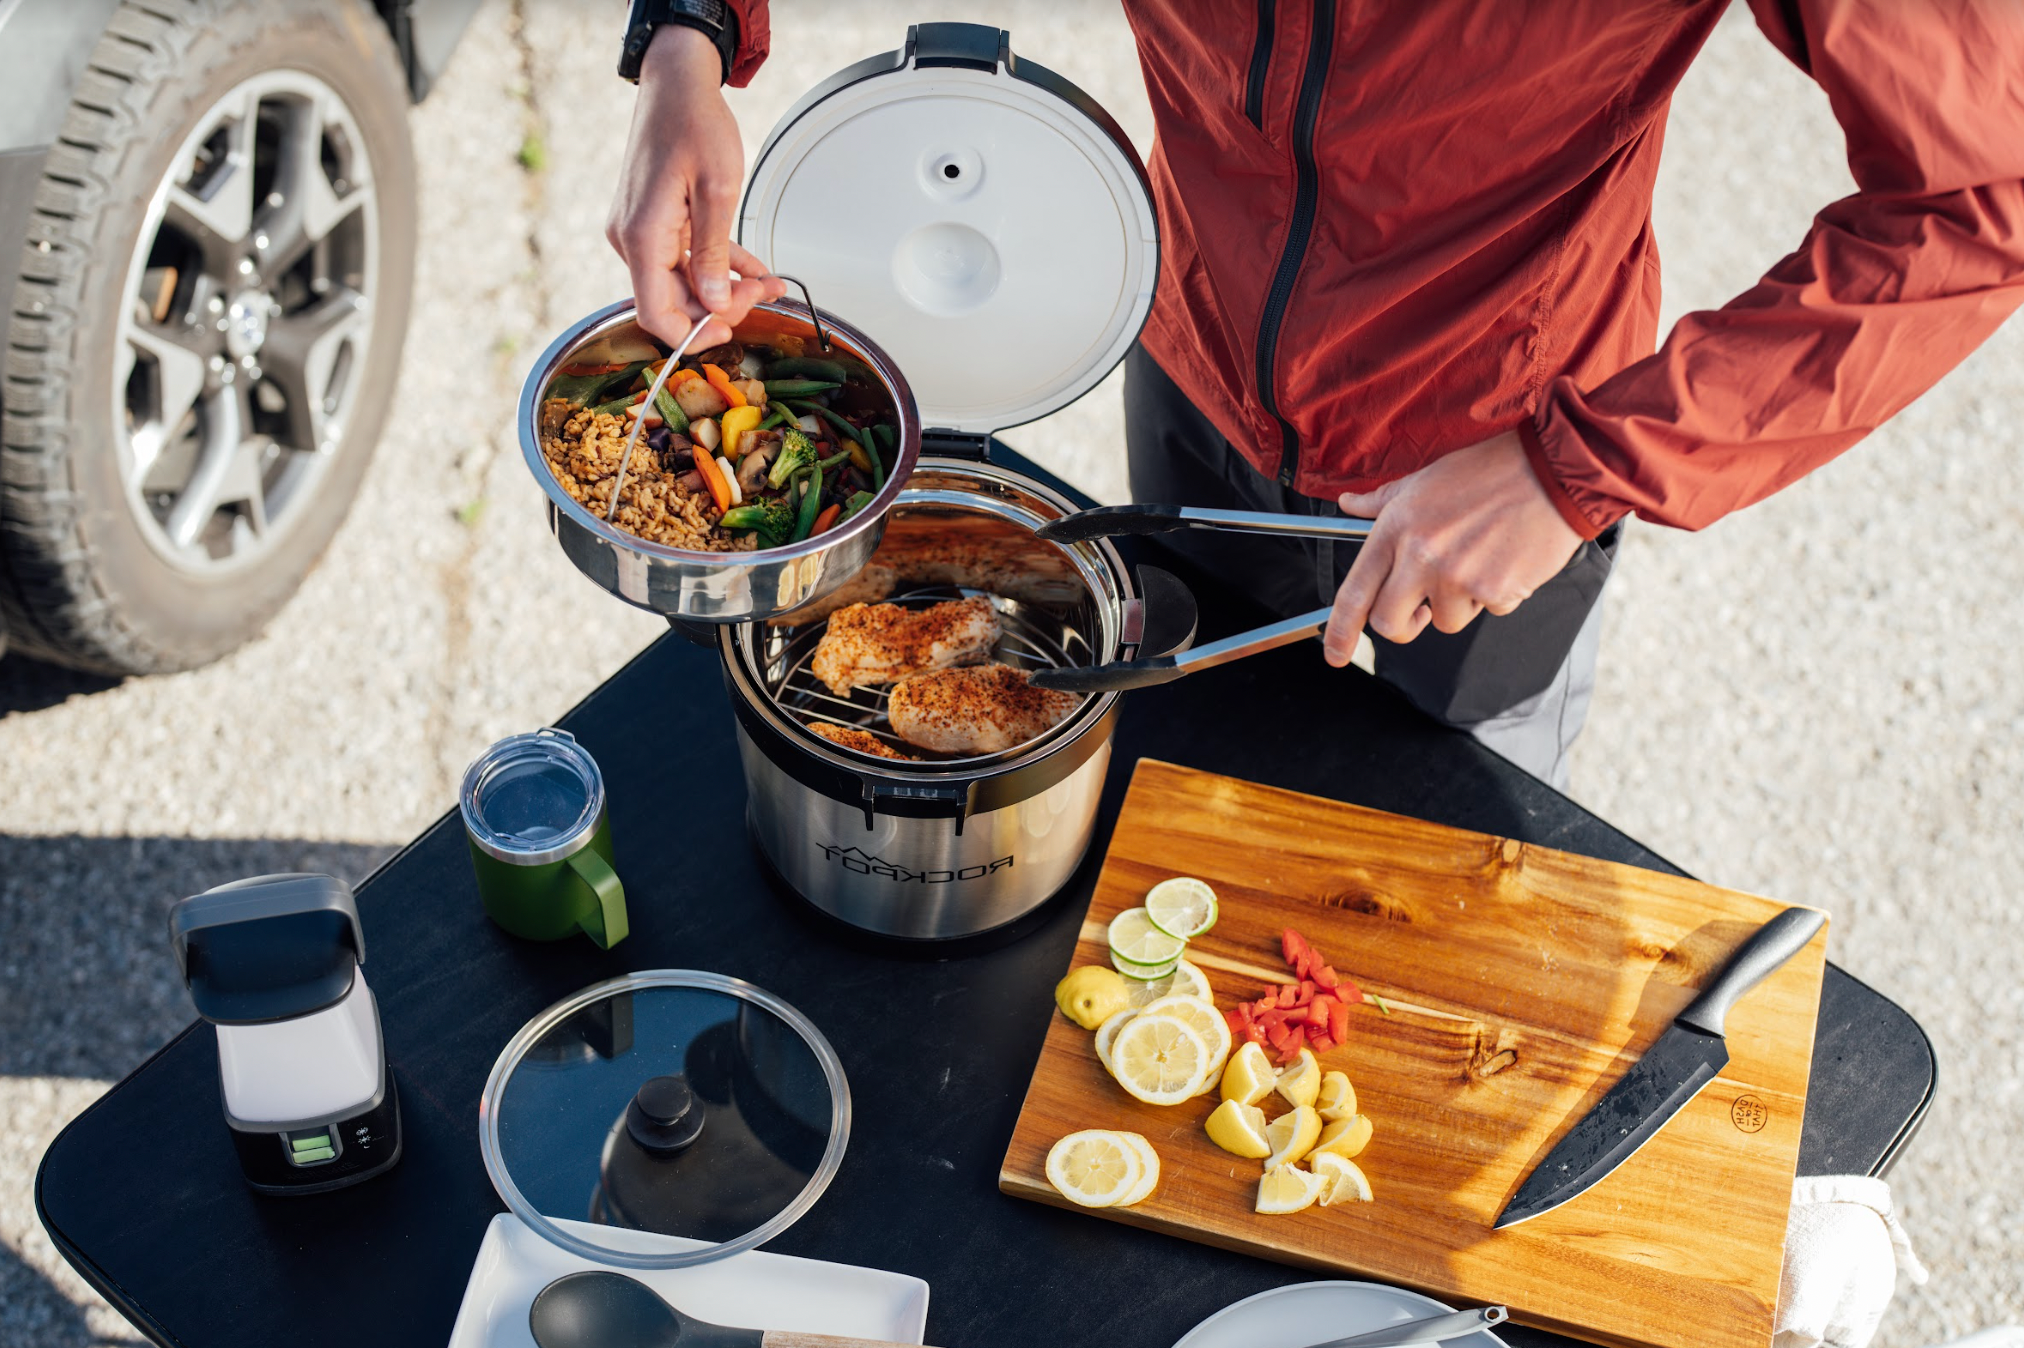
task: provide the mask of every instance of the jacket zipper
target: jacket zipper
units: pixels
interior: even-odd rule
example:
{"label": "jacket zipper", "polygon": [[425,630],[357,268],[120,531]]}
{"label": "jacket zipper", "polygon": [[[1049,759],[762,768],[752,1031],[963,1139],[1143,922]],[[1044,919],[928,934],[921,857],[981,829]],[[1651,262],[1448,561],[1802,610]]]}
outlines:
{"label": "jacket zipper", "polygon": [[1277,479],[1288,488],[1294,485],[1299,465],[1299,444],[1296,430],[1280,410],[1274,389],[1274,367],[1279,330],[1311,236],[1318,202],[1318,172],[1314,155],[1314,133],[1333,48],[1334,0],[1315,0],[1308,52],[1297,99],[1293,126],[1296,190],[1285,243],[1264,308],[1257,350],[1257,378],[1261,400],[1281,429],[1281,458]]}
{"label": "jacket zipper", "polygon": [[1274,29],[1276,0],[1259,0],[1257,30],[1247,79],[1244,109],[1245,117],[1262,132],[1264,87],[1269,68]]}

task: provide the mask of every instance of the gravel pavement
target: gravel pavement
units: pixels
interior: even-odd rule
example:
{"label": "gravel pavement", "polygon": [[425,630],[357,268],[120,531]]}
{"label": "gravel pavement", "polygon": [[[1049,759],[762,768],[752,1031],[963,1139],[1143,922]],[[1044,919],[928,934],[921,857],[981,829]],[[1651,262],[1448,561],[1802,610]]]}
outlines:
{"label": "gravel pavement", "polygon": [[[237,875],[302,867],[361,879],[451,803],[462,764],[494,737],[550,721],[657,634],[657,623],[591,591],[550,544],[510,426],[520,373],[555,328],[626,290],[601,233],[632,95],[611,76],[616,17],[586,0],[489,0],[434,94],[413,116],[423,183],[421,253],[403,379],[366,489],[324,563],[265,636],[211,669],[115,685],[9,658],[0,673],[0,1344],[55,1348],[136,1337],[58,1259],[34,1220],[30,1186],[37,1157],[59,1128],[188,1019],[160,932],[172,899]],[[1931,1033],[1941,1061],[1941,1097],[1892,1182],[1933,1282],[1903,1288],[1878,1343],[1919,1346],[2024,1315],[2024,997],[2011,967],[2024,945],[2024,912],[2004,882],[2024,843],[2024,685],[2010,675],[2020,636],[2024,507],[2024,326],[2014,323],[1928,397],[1853,453],[1766,504],[1694,537],[1647,526],[1630,532],[1609,601],[1601,686],[1574,771],[1578,799],[1706,880],[1831,909],[1834,958],[1905,1005]],[[1733,14],[1680,90],[1657,204],[1671,314],[1727,298],[1798,241],[1813,210],[1850,189],[1838,132],[1818,91]],[[734,103],[751,150],[799,93],[848,60],[897,45],[909,20],[965,17],[1009,26],[1019,49],[1081,83],[1145,146],[1151,133],[1127,27],[1109,4],[891,4],[776,0],[776,59]],[[1121,419],[1114,380],[1063,413],[1005,438],[1106,500],[1124,497]]]}

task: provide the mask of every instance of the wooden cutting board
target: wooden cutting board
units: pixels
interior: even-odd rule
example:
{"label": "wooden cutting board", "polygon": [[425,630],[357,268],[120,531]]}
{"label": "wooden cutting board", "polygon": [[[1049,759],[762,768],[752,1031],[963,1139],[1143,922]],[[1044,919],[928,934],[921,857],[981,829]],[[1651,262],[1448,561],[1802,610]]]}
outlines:
{"label": "wooden cutting board", "polygon": [[1758,1348],[1770,1343],[1824,962],[1825,932],[1744,999],[1727,1018],[1731,1065],[1637,1155],[1572,1203],[1502,1233],[1490,1225],[1535,1162],[1657,1038],[1744,939],[1785,905],[1700,883],[1145,760],[1137,766],[1072,964],[1107,964],[1106,923],[1163,878],[1189,874],[1210,882],[1221,899],[1220,923],[1189,947],[1224,1008],[1291,977],[1278,954],[1281,928],[1297,927],[1343,976],[1385,999],[1393,1014],[1355,1007],[1349,1041],[1324,1055],[1323,1066],[1347,1071],[1376,1135],[1360,1159],[1376,1200],[1271,1217],[1252,1211],[1261,1164],[1215,1149],[1201,1129],[1216,1096],[1165,1109],[1136,1102],[1105,1074],[1088,1032],[1055,1013],[1000,1173],[1004,1192],[1071,1207],[1044,1179],[1044,1157],[1055,1139],[1082,1127],[1142,1132],[1163,1160],[1159,1189],[1137,1207],[1080,1211],[1267,1258],[1405,1284],[1458,1303],[1506,1303],[1519,1321],[1607,1344]]}

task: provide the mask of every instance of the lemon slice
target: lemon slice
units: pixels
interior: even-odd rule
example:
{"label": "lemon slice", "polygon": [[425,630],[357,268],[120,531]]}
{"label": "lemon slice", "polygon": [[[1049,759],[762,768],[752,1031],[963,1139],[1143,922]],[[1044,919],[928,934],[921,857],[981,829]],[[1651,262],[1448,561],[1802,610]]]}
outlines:
{"label": "lemon slice", "polygon": [[1130,1132],[1118,1132],[1113,1135],[1132,1147],[1139,1155],[1142,1165],[1142,1174],[1138,1184],[1125,1196],[1115,1206],[1132,1206],[1150,1196],[1156,1188],[1160,1177],[1160,1161],[1156,1152],[1146,1138],[1139,1134]]}
{"label": "lemon slice", "polygon": [[1312,1050],[1301,1048],[1296,1062],[1278,1075],[1275,1088],[1289,1103],[1297,1107],[1314,1105],[1317,1098],[1322,1075]]}
{"label": "lemon slice", "polygon": [[1199,1088],[1201,1074],[1210,1060],[1210,1047],[1189,1023],[1173,1015],[1139,1013],[1126,1023],[1111,1041],[1110,1054],[1112,1073],[1129,1094],[1149,1104],[1174,1105],[1192,1097]]}
{"label": "lemon slice", "polygon": [[1352,1161],[1332,1153],[1317,1153],[1310,1159],[1315,1176],[1322,1178],[1323,1186],[1319,1201],[1324,1207],[1348,1201],[1371,1202],[1373,1197],[1369,1182],[1360,1168]]}
{"label": "lemon slice", "polygon": [[1213,889],[1200,879],[1177,877],[1158,883],[1146,896],[1144,904],[1150,922],[1161,931],[1184,942],[1212,929],[1218,918],[1218,903]]}
{"label": "lemon slice", "polygon": [[1110,957],[1113,968],[1127,979],[1135,983],[1157,982],[1166,985],[1177,971],[1178,961],[1170,961],[1161,965],[1137,965],[1125,960],[1115,951],[1110,951]]}
{"label": "lemon slice", "polygon": [[1326,1181],[1320,1176],[1291,1165],[1281,1165],[1268,1168],[1260,1182],[1254,1210],[1260,1214],[1281,1215],[1297,1212],[1313,1205],[1320,1196]]}
{"label": "lemon slice", "polygon": [[1253,1159],[1262,1159],[1270,1155],[1273,1148],[1267,1137],[1267,1126],[1263,1109],[1228,1098],[1212,1112],[1205,1123],[1205,1130],[1211,1141],[1224,1150],[1238,1156]]}
{"label": "lemon slice", "polygon": [[1267,1169],[1298,1162],[1308,1154],[1318,1140],[1322,1129],[1319,1117],[1310,1106],[1299,1106],[1267,1125],[1267,1139],[1273,1149],[1266,1159]]}
{"label": "lemon slice", "polygon": [[[1128,965],[1150,968],[1172,965],[1184,951],[1186,942],[1157,928],[1143,906],[1120,912],[1108,926],[1108,943],[1114,959]],[[1173,968],[1164,968],[1160,976],[1173,972]]]}
{"label": "lemon slice", "polygon": [[1117,1034],[1137,1013],[1126,1009],[1110,1016],[1097,1029],[1094,1040],[1095,1051],[1106,1070],[1115,1076],[1115,1069],[1111,1059],[1111,1048]]}
{"label": "lemon slice", "polygon": [[1313,1149],[1313,1153],[1330,1153],[1345,1159],[1355,1158],[1366,1148],[1374,1130],[1372,1122],[1367,1116],[1356,1115],[1350,1118],[1327,1123]]}
{"label": "lemon slice", "polygon": [[1229,1058],[1221,1079],[1221,1095],[1226,1100],[1235,1100],[1247,1105],[1259,1105],[1275,1088],[1277,1076],[1262,1046],[1248,1042],[1238,1048]]}
{"label": "lemon slice", "polygon": [[1162,978],[1131,983],[1127,989],[1133,1009],[1141,1009],[1152,1000],[1171,994],[1187,995],[1213,1001],[1213,991],[1207,979],[1198,966],[1184,958],[1178,960],[1173,971]]}
{"label": "lemon slice", "polygon": [[1069,1200],[1085,1207],[1106,1207],[1116,1205],[1142,1182],[1144,1163],[1140,1153],[1114,1133],[1098,1130],[1084,1130],[1067,1135],[1054,1143],[1046,1159],[1045,1172],[1050,1183]]}
{"label": "lemon slice", "polygon": [[1345,1072],[1329,1071],[1323,1075],[1314,1105],[1325,1122],[1353,1118],[1357,1113],[1357,1096]]}
{"label": "lemon slice", "polygon": [[1211,1003],[1191,996],[1171,994],[1148,1004],[1141,1014],[1171,1014],[1187,1022],[1201,1035],[1210,1050],[1210,1057],[1204,1068],[1204,1075],[1197,1083],[1195,1094],[1202,1094],[1214,1089],[1218,1083],[1231,1048],[1232,1038],[1227,1022]]}

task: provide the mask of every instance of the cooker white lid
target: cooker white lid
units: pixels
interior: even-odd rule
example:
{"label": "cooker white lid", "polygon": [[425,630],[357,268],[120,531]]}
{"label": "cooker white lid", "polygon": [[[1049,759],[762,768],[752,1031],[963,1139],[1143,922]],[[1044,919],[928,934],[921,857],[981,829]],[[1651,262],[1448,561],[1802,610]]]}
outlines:
{"label": "cooker white lid", "polygon": [[1119,128],[1086,94],[1048,70],[1012,56],[1007,33],[980,25],[939,23],[911,27],[906,48],[852,65],[812,91],[775,128],[754,167],[740,217],[739,240],[776,270],[804,280],[819,311],[834,312],[878,341],[905,374],[918,399],[923,428],[982,435],[1051,413],[1093,387],[1121,360],[1146,320],[1158,268],[1156,218],[1143,166]]}

